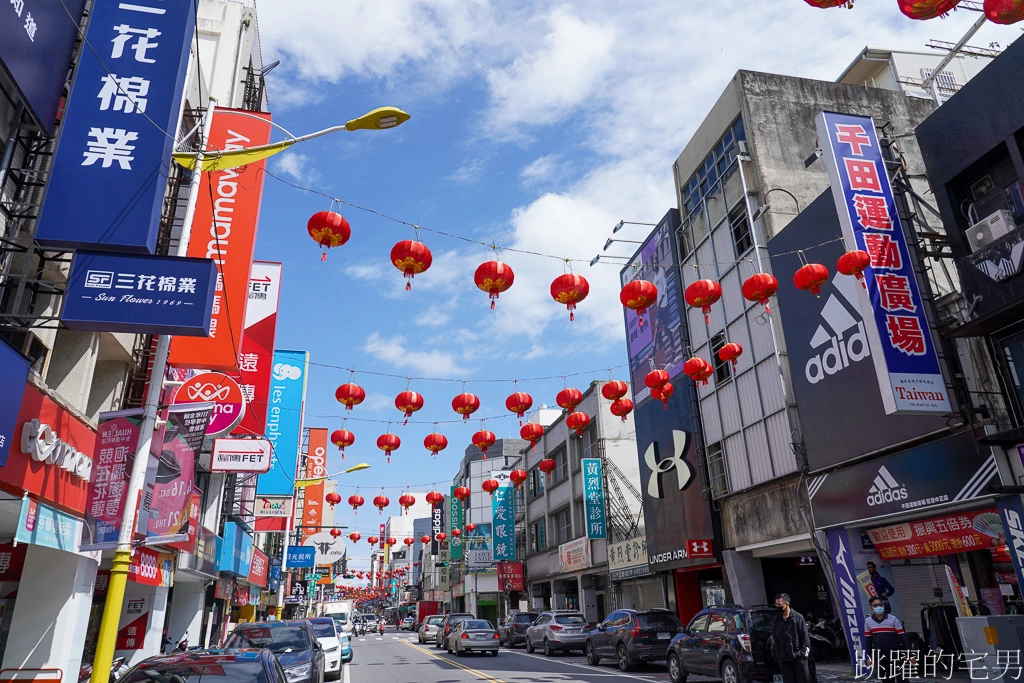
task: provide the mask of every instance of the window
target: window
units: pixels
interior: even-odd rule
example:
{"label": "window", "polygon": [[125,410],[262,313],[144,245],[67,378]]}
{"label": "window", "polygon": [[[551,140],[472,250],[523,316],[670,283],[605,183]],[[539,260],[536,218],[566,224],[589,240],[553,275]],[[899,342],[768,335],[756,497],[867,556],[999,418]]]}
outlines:
{"label": "window", "polygon": [[545,525],[543,521],[539,521],[530,525],[530,548],[531,552],[537,552],[545,550],[547,547],[545,535]]}
{"label": "window", "polygon": [[708,470],[710,491],[713,497],[717,498],[727,494],[729,490],[727,470],[723,445],[719,442],[708,446],[706,455]]}
{"label": "window", "polygon": [[707,630],[710,632],[718,632],[722,633],[727,632],[730,630],[729,618],[724,614],[715,612],[711,614]]}
{"label": "window", "polygon": [[745,203],[745,201],[741,201],[733,210],[729,216],[730,228],[735,251],[735,256],[738,258],[742,256],[751,248],[752,244],[751,227],[749,223]]}
{"label": "window", "polygon": [[688,627],[690,631],[707,631],[707,623],[709,615],[708,613],[703,613],[697,615],[690,623]]}
{"label": "window", "polygon": [[565,543],[573,539],[572,520],[570,508],[566,508],[552,514],[552,519],[554,526],[556,542],[558,544]]}
{"label": "window", "polygon": [[722,360],[719,356],[719,352],[723,346],[727,343],[723,332],[713,336],[710,343],[711,347],[711,354],[713,363],[716,385],[728,381],[731,377],[731,362]]}
{"label": "window", "polygon": [[529,496],[531,500],[543,494],[545,489],[545,483],[544,485],[545,475],[538,468],[534,467],[530,472],[528,481],[529,485]]}
{"label": "window", "polygon": [[575,537],[580,537],[586,535],[586,528],[585,507],[583,501],[576,501],[573,505],[574,509],[575,527]]}
{"label": "window", "polygon": [[552,475],[552,485],[557,485],[567,480],[569,476],[569,462],[566,449],[563,445],[558,451],[551,455],[551,459],[555,460],[557,466]]}

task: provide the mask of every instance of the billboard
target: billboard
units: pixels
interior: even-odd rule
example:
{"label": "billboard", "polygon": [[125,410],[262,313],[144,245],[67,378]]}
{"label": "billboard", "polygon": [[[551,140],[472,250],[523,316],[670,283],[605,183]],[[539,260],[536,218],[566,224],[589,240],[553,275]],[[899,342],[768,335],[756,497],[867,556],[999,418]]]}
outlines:
{"label": "billboard", "polygon": [[[300,529],[302,541],[311,536],[320,532],[320,528],[323,524],[323,510],[325,490],[325,484],[322,480],[317,483],[305,487],[305,491],[302,522]],[[326,477],[326,458],[328,439],[328,430],[324,428],[309,428],[308,451],[306,460],[305,477],[311,479]]]}
{"label": "billboard", "polygon": [[[167,181],[167,167],[175,140],[195,19],[190,3],[156,3],[151,0],[135,2],[100,2],[93,5],[85,38],[92,49],[83,49],[61,125],[61,131],[35,237],[41,246],[91,249],[154,254]],[[58,3],[51,19],[68,26],[72,23]],[[16,2],[30,12],[54,3]],[[97,189],[102,188],[102,201],[97,201]],[[14,18],[0,17],[0,25]]]}
{"label": "billboard", "polygon": [[294,500],[292,496],[257,496],[255,508],[255,530],[259,532],[288,531],[290,521],[292,517],[292,508]]}
{"label": "billboard", "polygon": [[467,566],[471,568],[489,567],[494,561],[492,540],[493,534],[492,523],[482,523],[477,525],[473,531],[466,531],[462,536],[464,547],[464,555]]}
{"label": "billboard", "polygon": [[900,218],[873,119],[869,117],[823,112],[815,120],[836,208],[848,250],[861,249],[869,255],[870,265],[864,272],[864,287],[858,288],[858,300],[865,319],[865,330],[886,415],[949,414],[951,410],[947,387],[943,377],[925,303],[914,268],[915,261]]}
{"label": "billboard", "polygon": [[254,548],[253,537],[235,522],[227,521],[224,525],[224,537],[218,540],[216,568],[220,572],[242,577],[248,577],[251,566],[252,553]]}
{"label": "billboard", "polygon": [[273,457],[270,470],[258,477],[256,494],[292,496],[300,445],[302,422],[302,412],[305,398],[308,363],[308,353],[303,351],[275,351],[271,373],[271,392],[265,433],[273,448]]}
{"label": "billboard", "polygon": [[492,497],[492,544],[494,561],[500,562],[516,560],[515,526],[514,511],[514,489],[512,485],[507,484],[497,488]]}
{"label": "billboard", "polygon": [[79,251],[75,254],[63,302],[61,320],[69,329],[81,331],[101,331],[146,334],[166,334],[204,337],[209,334],[209,325],[216,284],[216,267],[211,259],[201,259]]}
{"label": "billboard", "polygon": [[[465,509],[463,503],[453,495],[449,495],[447,499],[449,510],[446,532],[448,536],[448,543],[450,547],[450,559],[453,561],[461,561],[464,557],[464,545],[462,539],[455,536],[452,532],[453,529],[462,529],[465,523]],[[450,491],[453,494],[456,487],[452,486]]]}
{"label": "billboard", "polygon": [[160,444],[159,451],[154,451],[149,459],[146,486],[152,489],[152,502],[146,510],[149,518],[139,531],[145,533],[147,545],[187,540],[196,458],[202,447],[212,408],[211,404],[192,404],[184,406],[172,406],[167,410],[166,421],[154,437],[153,444]]}
{"label": "billboard", "polygon": [[[772,312],[784,335],[791,369],[791,380],[800,416],[801,429],[809,470],[815,471],[947,429],[946,419],[932,416],[886,414],[872,361],[874,351],[868,342],[865,323],[859,298],[862,287],[855,278],[834,273],[817,298],[784,283],[776,293],[778,304]],[[794,273],[802,264],[796,251],[812,244],[821,245],[807,251],[807,258],[818,263],[834,264],[844,251],[840,224],[831,195],[825,191],[768,242],[772,270],[777,274]]]}
{"label": "billboard", "polygon": [[249,406],[240,425],[232,432],[237,435],[265,435],[278,308],[282,271],[281,263],[253,262],[250,274],[248,296],[245,312],[244,330],[240,347],[238,366],[241,388]]}
{"label": "billboard", "polygon": [[246,439],[225,438],[214,439],[210,465],[210,472],[227,472],[266,473],[270,468],[272,453],[270,442],[265,439]]}
{"label": "billboard", "polygon": [[[204,173],[200,183],[193,227],[187,256],[213,259],[218,268],[219,279],[210,322],[210,333],[208,338],[173,338],[169,363],[174,367],[234,370],[238,364],[249,291],[250,269],[252,265],[261,200],[265,160],[234,169]],[[216,108],[213,117],[208,148],[231,150],[267,144],[270,136],[270,114],[255,112],[242,116],[229,109]]]}
{"label": "billboard", "polygon": [[644,279],[652,282],[658,289],[658,300],[649,307],[642,328],[638,323],[636,311],[625,309],[628,353],[634,400],[638,406],[651,395],[643,381],[653,362],[656,369],[664,369],[673,377],[681,372],[686,356],[679,328],[685,312],[675,247],[675,234],[680,224],[678,209],[670,209],[640,248],[637,254],[619,275],[622,285],[637,279]]}
{"label": "billboard", "polygon": [[601,458],[583,458],[581,463],[584,480],[583,492],[584,496],[586,532],[587,537],[591,539],[607,538],[603,464]]}

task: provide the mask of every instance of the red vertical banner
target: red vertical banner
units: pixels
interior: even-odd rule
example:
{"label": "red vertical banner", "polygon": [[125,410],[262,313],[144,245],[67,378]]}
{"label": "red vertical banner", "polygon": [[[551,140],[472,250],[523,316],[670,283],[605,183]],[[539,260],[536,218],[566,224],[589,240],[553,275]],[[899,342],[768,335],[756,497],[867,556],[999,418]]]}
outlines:
{"label": "red vertical banner", "polygon": [[[324,500],[325,490],[324,481],[305,487],[305,498],[302,523],[303,528],[302,533],[303,542],[309,537],[319,532],[322,524],[322,511]],[[310,479],[315,478],[326,477],[326,458],[328,442],[328,430],[323,428],[309,428],[309,435],[305,477]]]}
{"label": "red vertical banner", "polygon": [[256,261],[250,269],[248,296],[245,312],[244,327],[238,361],[240,385],[248,406],[240,424],[232,433],[236,435],[262,435],[266,433],[267,416],[282,271],[282,264]]}
{"label": "red vertical banner", "polygon": [[[265,159],[236,168],[203,173],[199,186],[197,204],[187,256],[213,259],[218,267],[217,291],[215,295],[209,337],[173,337],[169,363],[176,367],[231,371],[236,369],[242,340],[250,272],[253,259],[262,192]],[[270,113],[239,112],[218,107],[213,114],[208,149],[235,150],[267,144],[271,134]]]}

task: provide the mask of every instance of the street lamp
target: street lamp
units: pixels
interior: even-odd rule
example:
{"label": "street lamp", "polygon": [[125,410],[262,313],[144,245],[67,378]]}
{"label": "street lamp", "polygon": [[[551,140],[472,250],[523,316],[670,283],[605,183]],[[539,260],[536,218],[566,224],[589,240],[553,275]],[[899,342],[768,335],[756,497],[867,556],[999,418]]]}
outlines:
{"label": "street lamp", "polygon": [[624,240],[618,239],[608,238],[604,244],[603,251],[607,251],[608,247],[617,242],[623,243],[642,244],[642,242],[633,240]]}
{"label": "street lamp", "polygon": [[315,485],[322,482],[326,479],[345,474],[367,469],[372,466],[366,463],[359,463],[342,471],[314,478],[299,479],[295,480],[294,485],[297,488],[301,488]]}
{"label": "street lamp", "polygon": [[613,228],[613,234],[619,231],[626,225],[639,225],[656,227],[658,224],[640,222],[636,222],[620,220]]}

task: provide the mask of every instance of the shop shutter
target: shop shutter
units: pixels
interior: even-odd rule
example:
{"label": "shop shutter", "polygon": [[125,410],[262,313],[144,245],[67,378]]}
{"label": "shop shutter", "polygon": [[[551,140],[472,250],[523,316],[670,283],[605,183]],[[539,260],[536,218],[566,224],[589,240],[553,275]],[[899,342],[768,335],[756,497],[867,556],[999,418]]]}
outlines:
{"label": "shop shutter", "polygon": [[631,582],[628,586],[628,593],[632,608],[638,610],[647,609],[666,608],[666,603],[661,578],[652,577]]}
{"label": "shop shutter", "polygon": [[921,620],[921,611],[924,605],[942,601],[934,595],[934,587],[941,586],[948,602],[949,598],[948,584],[941,564],[925,564],[895,565],[891,566],[894,578],[893,582],[898,611],[896,615],[904,624],[906,631],[923,635]]}

